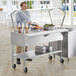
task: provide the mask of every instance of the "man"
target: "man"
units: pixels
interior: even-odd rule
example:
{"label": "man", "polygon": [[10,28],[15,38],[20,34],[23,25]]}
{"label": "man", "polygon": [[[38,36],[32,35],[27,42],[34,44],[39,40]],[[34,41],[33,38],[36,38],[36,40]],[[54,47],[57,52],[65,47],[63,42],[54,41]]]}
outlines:
{"label": "man", "polygon": [[[22,24],[23,22],[24,26],[25,28],[27,23],[29,28],[31,23],[29,12],[27,10],[27,6],[26,2],[23,2],[20,4],[21,10],[17,12],[16,17],[16,19],[18,29],[18,33],[21,33]],[[17,53],[21,53],[22,47],[21,46],[17,46],[16,54]],[[21,58],[17,58],[17,64],[21,64],[20,59]],[[26,45],[25,51],[27,51],[28,47]],[[32,61],[32,59],[28,59],[26,60]],[[18,27],[19,23],[20,25],[20,27]]]}
{"label": "man", "polygon": [[25,25],[26,28],[26,23],[30,25],[31,23],[29,12],[27,10],[27,6],[26,2],[23,2],[20,4],[21,10],[17,12],[16,17],[17,25],[17,27],[20,22],[21,27],[23,22]]}

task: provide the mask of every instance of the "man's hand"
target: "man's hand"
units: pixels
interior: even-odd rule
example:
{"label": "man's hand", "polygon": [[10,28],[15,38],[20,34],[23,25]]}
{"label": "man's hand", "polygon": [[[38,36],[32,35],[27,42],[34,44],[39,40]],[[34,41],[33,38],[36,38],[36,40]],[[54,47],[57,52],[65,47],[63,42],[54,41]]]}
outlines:
{"label": "man's hand", "polygon": [[22,27],[17,27],[18,31],[18,33],[22,33],[21,32]]}
{"label": "man's hand", "polygon": [[32,23],[31,22],[27,22],[27,24],[32,25]]}

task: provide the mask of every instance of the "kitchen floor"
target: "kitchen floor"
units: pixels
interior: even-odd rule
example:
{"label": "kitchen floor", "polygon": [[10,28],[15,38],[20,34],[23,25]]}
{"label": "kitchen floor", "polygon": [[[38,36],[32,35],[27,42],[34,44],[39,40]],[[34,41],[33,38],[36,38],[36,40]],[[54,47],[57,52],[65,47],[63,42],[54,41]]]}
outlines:
{"label": "kitchen floor", "polygon": [[18,67],[14,70],[11,66],[12,66],[11,54],[12,56],[11,51],[12,53],[11,48],[11,42],[10,37],[11,39],[10,34],[12,29],[10,27],[3,25],[2,27],[0,24],[0,76],[76,76],[76,57],[71,58],[69,62],[68,62],[66,58],[63,59],[65,60],[64,64],[62,64],[60,63],[60,59],[57,55],[55,59],[54,58],[50,61],[48,58],[48,56],[38,57],[39,58],[34,58],[32,62],[28,62],[27,60],[26,64],[27,68],[28,68],[28,72],[26,73],[24,73],[23,68],[23,64],[19,65],[16,66]]}

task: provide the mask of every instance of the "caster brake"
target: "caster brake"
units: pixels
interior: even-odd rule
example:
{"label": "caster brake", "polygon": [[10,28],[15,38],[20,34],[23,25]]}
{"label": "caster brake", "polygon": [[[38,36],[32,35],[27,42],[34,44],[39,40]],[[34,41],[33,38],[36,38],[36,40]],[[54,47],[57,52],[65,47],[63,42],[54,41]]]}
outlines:
{"label": "caster brake", "polygon": [[64,60],[62,59],[59,61],[62,63],[64,63]]}
{"label": "caster brake", "polygon": [[49,60],[52,60],[52,56],[49,56]]}
{"label": "caster brake", "polygon": [[29,72],[28,71],[27,67],[25,67],[24,70],[25,73]]}
{"label": "caster brake", "polygon": [[14,70],[16,68],[16,64],[13,64],[12,67]]}

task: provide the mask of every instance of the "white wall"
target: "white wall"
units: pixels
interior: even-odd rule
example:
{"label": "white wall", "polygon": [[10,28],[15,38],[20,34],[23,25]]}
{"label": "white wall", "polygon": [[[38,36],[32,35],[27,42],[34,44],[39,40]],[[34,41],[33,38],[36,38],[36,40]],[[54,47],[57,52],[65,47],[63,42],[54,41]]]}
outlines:
{"label": "white wall", "polygon": [[[7,10],[7,11],[12,11],[18,8],[16,8],[16,5],[12,5],[12,0],[6,0],[7,1],[7,5],[6,6],[2,5],[2,0],[0,0],[0,8],[4,8],[5,10]],[[40,3],[40,1],[45,1],[45,0],[32,0],[32,1],[35,1],[35,8],[39,8],[40,7],[40,4],[39,3]],[[18,1],[18,6],[20,8],[20,3],[27,0],[17,0]],[[49,2],[50,0],[48,0]],[[47,0],[46,1],[47,1]]]}
{"label": "white wall", "polygon": [[[44,10],[41,14],[41,9],[40,11],[36,10],[40,8],[39,2],[40,3],[41,0],[34,0],[35,2],[35,7],[36,11],[31,11],[32,13],[30,14],[34,17],[32,17],[32,21],[34,21],[40,23],[50,23],[50,19],[48,13],[45,11]],[[2,2],[1,4],[2,0],[0,0],[1,7],[4,8],[4,11],[10,14],[10,13],[16,9],[16,4],[15,6],[13,5],[12,4],[12,0],[7,0],[7,5],[6,6],[2,6]],[[52,5],[54,7],[52,8],[59,7],[57,8],[61,7],[61,0],[51,0],[51,5],[50,8],[51,8]],[[20,6],[21,1],[22,2],[26,0],[18,0],[19,2],[18,1],[18,6]],[[42,0],[44,1],[46,0]],[[19,9],[20,9],[21,8],[19,8]],[[49,1],[50,1],[50,0],[49,0]]]}
{"label": "white wall", "polygon": [[52,7],[55,8],[61,8],[62,2],[62,0],[52,0]]}

